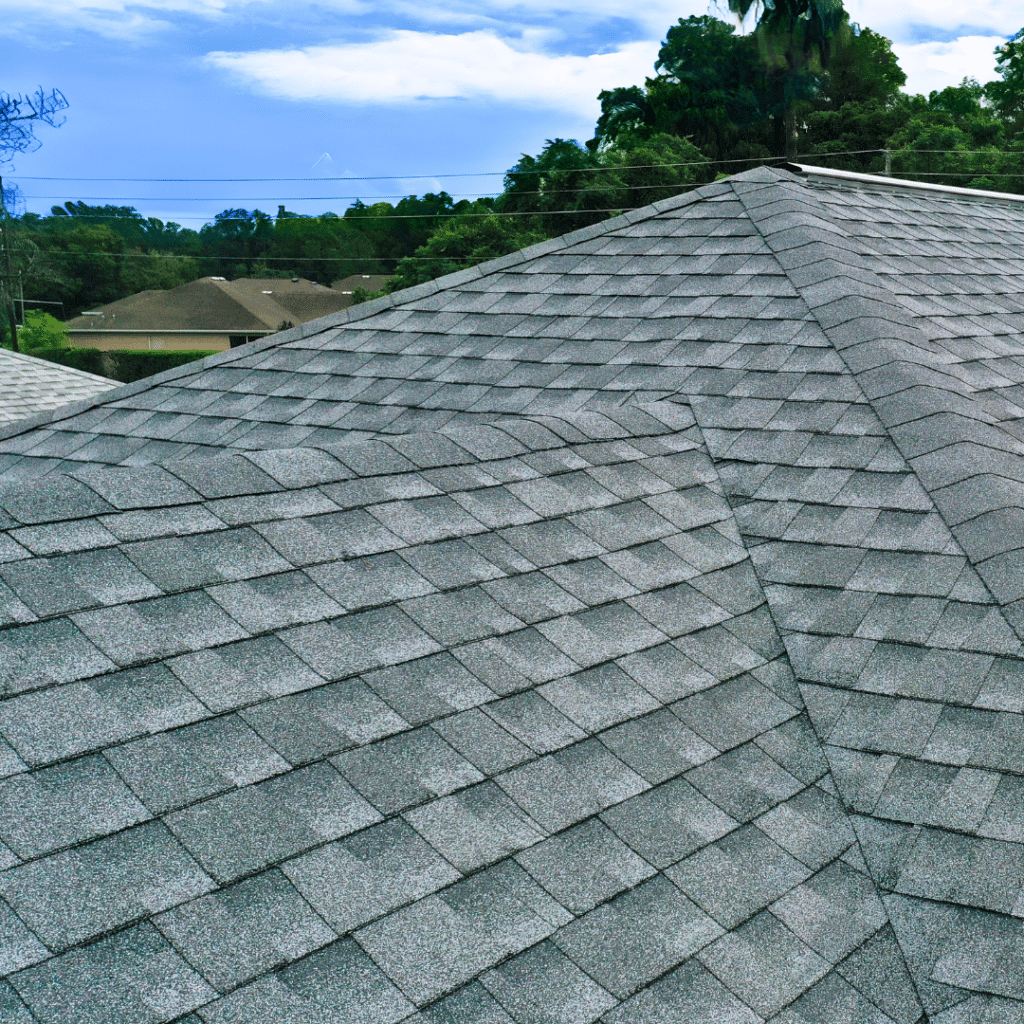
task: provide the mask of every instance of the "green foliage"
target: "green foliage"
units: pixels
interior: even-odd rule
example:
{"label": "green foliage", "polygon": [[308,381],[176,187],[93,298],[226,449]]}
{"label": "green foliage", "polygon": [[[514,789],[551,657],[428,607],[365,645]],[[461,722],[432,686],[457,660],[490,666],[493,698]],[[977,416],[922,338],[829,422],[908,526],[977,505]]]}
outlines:
{"label": "green foliage", "polygon": [[[441,225],[425,243],[416,250],[413,258],[406,258],[400,262],[396,275],[387,282],[384,294],[416,285],[514,251],[544,239],[544,235],[520,222],[529,218],[503,217],[490,214],[485,206],[481,205],[466,212],[482,215],[457,217]],[[364,301],[375,296],[364,289],[356,289],[352,300]]]}
{"label": "green foliage", "polygon": [[629,209],[678,194],[694,184],[714,177],[702,153],[689,140],[663,132],[630,132],[620,129],[615,140],[606,145],[584,147],[574,140],[550,139],[538,157],[525,155],[506,175],[504,192],[495,205],[498,212],[533,215],[518,229],[536,231],[543,237],[551,237],[601,221],[616,211]]}
{"label": "green foliage", "polygon": [[100,376],[110,377],[104,361],[105,353],[97,349],[68,347],[57,347],[53,348],[44,348],[31,352],[33,356]]}
{"label": "green foliage", "polygon": [[821,95],[832,110],[840,110],[844,105],[874,103],[884,106],[894,102],[906,80],[906,75],[899,66],[898,59],[891,49],[892,41],[868,29],[850,25],[850,30],[837,33],[821,86]]}
{"label": "green foliage", "polygon": [[1024,142],[1024,27],[1001,47],[996,48],[996,70],[1001,79],[985,85],[985,94],[996,114],[1004,123],[1007,137]]}
{"label": "green foliage", "polygon": [[962,187],[993,187],[975,184],[983,180],[1001,183],[993,186],[1000,191],[1024,192],[1024,177],[1011,177],[1024,171],[1024,153],[1007,151],[1006,127],[993,108],[983,104],[984,90],[974,79],[964,79],[960,85],[931,93],[927,100],[922,97],[912,97],[907,104],[910,115],[901,129],[893,134],[888,143],[891,149],[910,151],[892,155],[892,168],[895,175],[932,181]]}
{"label": "green foliage", "polygon": [[376,292],[361,286],[357,286],[352,293],[352,300],[351,305],[357,305],[373,299],[381,297],[389,292],[385,290],[377,291]]}
{"label": "green foliage", "polygon": [[20,351],[30,354],[42,349],[66,348],[70,346],[66,325],[46,312],[39,310],[26,310],[24,317],[24,323],[18,334]]}
{"label": "green foliage", "polygon": [[130,383],[217,353],[209,351],[144,351],[111,351],[102,353],[105,376],[126,383]]}
{"label": "green foliage", "polygon": [[756,50],[751,38],[736,36],[734,27],[710,16],[682,18],[668,32],[655,65],[656,77],[647,79],[644,89],[636,86],[603,91],[599,96],[602,109],[590,148],[617,143],[620,138],[636,138],[665,133],[687,138],[712,160],[730,156],[744,131],[767,120],[766,98]]}
{"label": "green foliage", "polygon": [[[548,140],[538,155],[525,155],[507,172],[501,197],[457,201],[445,191],[388,202],[354,203],[341,215],[300,216],[280,208],[276,217],[258,210],[225,210],[198,232],[142,215],[132,207],[65,202],[46,217],[30,214],[10,220],[11,255],[27,297],[64,303],[63,316],[143,290],[174,287],[200,276],[301,277],[326,283],[353,274],[394,274],[385,291],[414,285],[683,191],[707,181],[795,153],[835,154],[814,161],[854,171],[879,171],[890,148],[893,174],[954,185],[1024,192],[1024,28],[996,51],[999,80],[982,87],[970,80],[924,97],[899,92],[906,80],[887,38],[851,23],[839,0],[727,0],[735,14],[757,13],[753,32],[741,36],[732,25],[711,16],[681,18],[668,29],[652,74],[644,83],[602,90],[595,136],[584,145],[563,137]],[[357,287],[352,298],[357,303],[376,295]]]}
{"label": "green foliage", "polygon": [[214,354],[210,351],[104,351],[93,348],[61,347],[44,347],[28,353],[36,357],[125,383],[129,383]]}

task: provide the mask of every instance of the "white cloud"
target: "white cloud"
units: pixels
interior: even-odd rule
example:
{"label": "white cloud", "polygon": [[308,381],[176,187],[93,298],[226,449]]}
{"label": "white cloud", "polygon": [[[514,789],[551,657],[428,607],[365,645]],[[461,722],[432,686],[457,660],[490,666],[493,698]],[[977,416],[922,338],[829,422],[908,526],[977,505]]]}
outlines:
{"label": "white cloud", "polygon": [[994,48],[1006,41],[1003,36],[976,35],[961,37],[950,42],[927,42],[915,44],[894,44],[893,48],[907,77],[906,92],[927,94],[932,90],[940,90],[951,85],[957,85],[966,77],[972,77],[983,83],[996,78]]}
{"label": "white cloud", "polygon": [[614,52],[585,56],[548,54],[521,49],[489,32],[477,31],[451,35],[400,30],[390,32],[374,42],[238,53],[216,52],[207,55],[206,62],[269,94],[290,99],[347,102],[357,104],[404,104],[427,99],[481,99],[564,110],[590,118],[598,113],[597,93],[605,88],[642,82],[651,72],[659,43],[651,41],[627,43]]}
{"label": "white cloud", "polygon": [[973,0],[968,6],[959,0],[846,0],[845,6],[853,20],[899,42],[908,42],[941,37],[960,37],[981,29],[981,34],[1002,34],[1005,38],[1020,29],[1024,23],[1024,14],[1019,5],[1008,0]]}
{"label": "white cloud", "polygon": [[62,36],[72,29],[84,30],[107,38],[132,39],[174,26],[165,16],[188,15],[210,18],[222,16],[231,0],[155,0],[148,4],[133,3],[129,0],[7,0],[1,32],[5,34],[23,33],[28,34],[48,25],[47,36],[52,39],[53,27],[58,25]]}

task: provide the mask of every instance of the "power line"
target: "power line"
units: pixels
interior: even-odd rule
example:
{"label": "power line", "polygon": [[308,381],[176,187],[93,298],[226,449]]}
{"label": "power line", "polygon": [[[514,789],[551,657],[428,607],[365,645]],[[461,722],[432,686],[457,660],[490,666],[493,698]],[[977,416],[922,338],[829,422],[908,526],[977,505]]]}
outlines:
{"label": "power line", "polygon": [[[272,177],[250,178],[142,178],[86,177],[9,175],[19,180],[149,183],[255,183],[312,181],[319,182],[342,181],[370,181],[417,180],[552,173],[552,169],[521,170],[514,168],[504,171],[482,172],[449,172],[430,174],[413,174],[328,177]],[[708,158],[698,161],[632,165],[637,169],[746,163],[758,163],[787,162],[786,156],[756,157],[720,159]],[[969,155],[1024,155],[1022,150],[941,150],[896,149],[887,151],[894,155],[908,153],[923,153]],[[814,158],[860,155],[887,152],[878,148],[852,151],[824,152],[799,154],[792,159],[803,160]],[[578,169],[590,171],[609,171],[621,169],[614,167],[592,167]]]}

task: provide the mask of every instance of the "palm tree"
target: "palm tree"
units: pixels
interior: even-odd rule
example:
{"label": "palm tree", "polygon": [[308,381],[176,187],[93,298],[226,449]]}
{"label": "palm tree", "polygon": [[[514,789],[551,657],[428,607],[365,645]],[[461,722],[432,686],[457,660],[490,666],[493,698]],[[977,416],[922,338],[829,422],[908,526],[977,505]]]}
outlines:
{"label": "palm tree", "polygon": [[842,0],[728,0],[729,9],[742,21],[753,6],[759,10],[755,33],[766,70],[774,117],[778,126],[776,136],[778,151],[789,159],[796,157],[796,110],[798,102],[806,97],[813,88],[814,77],[828,64],[833,39],[848,25]]}

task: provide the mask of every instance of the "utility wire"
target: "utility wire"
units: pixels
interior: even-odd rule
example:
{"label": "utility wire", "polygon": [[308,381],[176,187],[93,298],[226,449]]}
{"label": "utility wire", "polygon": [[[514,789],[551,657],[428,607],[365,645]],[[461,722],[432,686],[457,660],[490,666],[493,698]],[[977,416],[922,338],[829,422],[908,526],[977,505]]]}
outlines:
{"label": "utility wire", "polygon": [[[20,180],[55,181],[187,183],[297,182],[412,180],[552,173],[551,169],[523,170],[512,169],[504,171],[484,172],[453,172],[449,173],[330,177],[283,177],[206,179],[202,178],[122,178],[9,175]],[[758,163],[787,162],[787,157],[750,157],[746,158],[715,159],[709,158],[697,161],[634,165],[635,169],[744,163]],[[887,151],[894,155],[906,153],[924,153],[970,155],[1022,155],[1021,150],[939,150],[896,149]],[[886,149],[866,149],[862,150],[798,154],[793,160],[803,160],[820,157],[831,157],[885,153]],[[589,171],[608,171],[622,169],[614,167],[580,168]]]}

